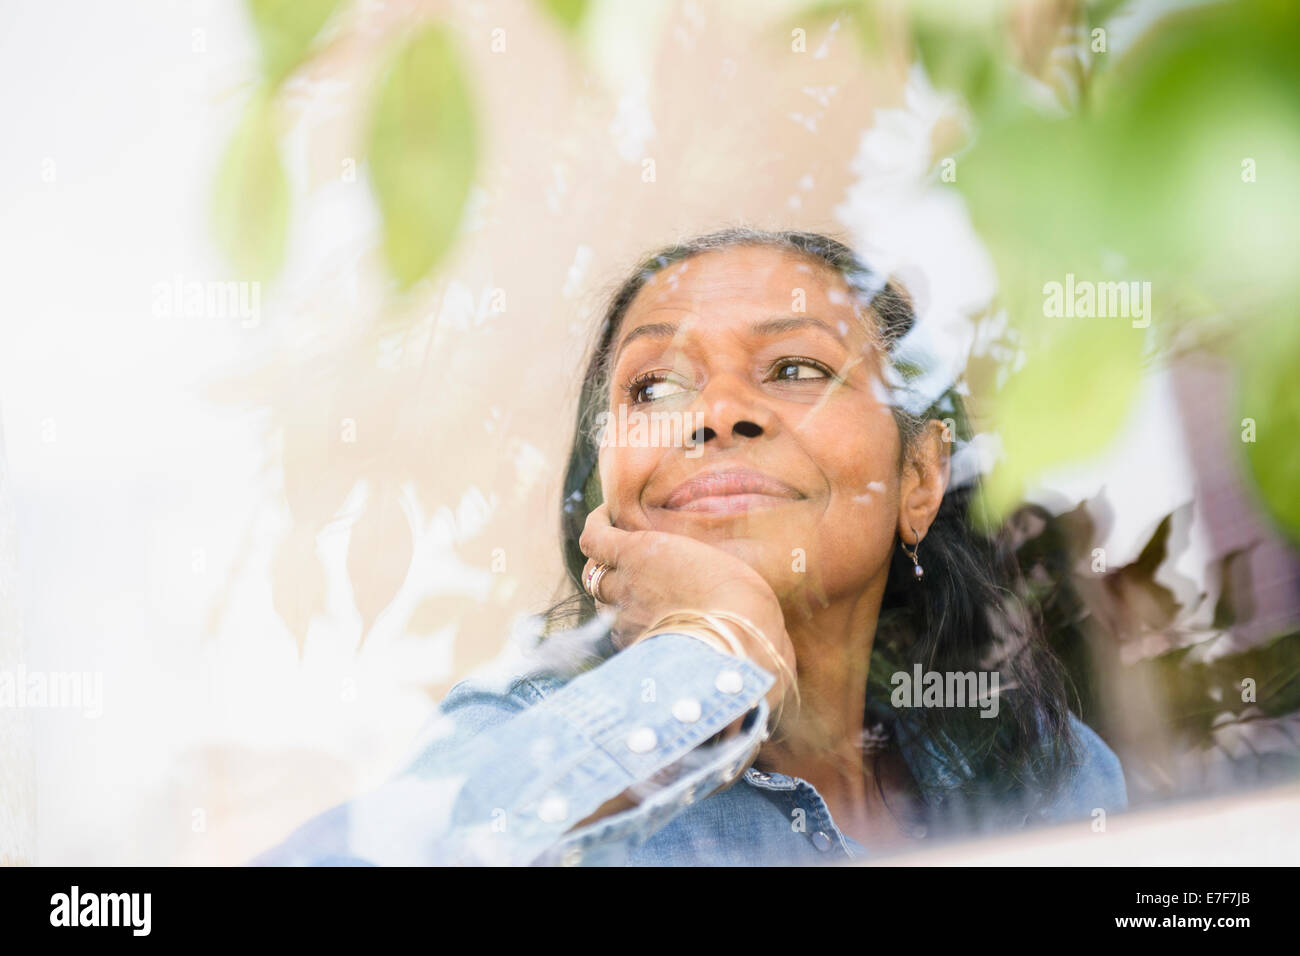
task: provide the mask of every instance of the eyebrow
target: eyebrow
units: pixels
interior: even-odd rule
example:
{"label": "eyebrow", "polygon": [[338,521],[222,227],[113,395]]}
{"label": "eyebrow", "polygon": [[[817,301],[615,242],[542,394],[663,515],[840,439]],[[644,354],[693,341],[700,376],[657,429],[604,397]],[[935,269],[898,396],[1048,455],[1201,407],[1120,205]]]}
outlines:
{"label": "eyebrow", "polygon": [[[826,322],[813,316],[803,315],[774,316],[756,323],[749,329],[752,333],[761,336],[769,336],[810,329],[820,330],[841,341],[844,336]],[[672,338],[680,332],[680,326],[667,323],[653,323],[635,327],[623,337],[614,355],[619,354],[629,344],[639,338]]]}
{"label": "eyebrow", "polygon": [[796,331],[801,331],[809,328],[818,329],[838,339],[842,339],[842,333],[838,332],[828,323],[816,317],[804,315],[790,315],[788,316],[775,316],[754,325],[753,330],[758,335],[773,335]]}

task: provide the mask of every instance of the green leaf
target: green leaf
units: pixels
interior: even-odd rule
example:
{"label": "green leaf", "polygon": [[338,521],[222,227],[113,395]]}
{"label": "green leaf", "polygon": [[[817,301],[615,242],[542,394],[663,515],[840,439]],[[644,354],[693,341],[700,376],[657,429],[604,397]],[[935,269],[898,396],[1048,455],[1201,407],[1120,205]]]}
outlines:
{"label": "green leaf", "polygon": [[[1128,216],[1108,201],[1104,150],[1107,141],[1087,118],[1050,119],[1024,112],[980,131],[975,150],[960,163],[957,185],[967,198],[976,227],[988,242],[999,273],[1002,300],[1018,323],[1041,314],[1044,282],[1061,281],[1069,271],[1081,277],[1097,278],[1105,251],[1129,254]],[[1114,278],[1138,278],[1137,273]]]}
{"label": "green leaf", "polygon": [[313,40],[338,5],[339,0],[247,0],[247,7],[254,26],[262,54],[263,67],[268,83],[275,87],[304,59]]}
{"label": "green leaf", "polygon": [[1010,379],[994,403],[994,421],[1003,443],[1004,459],[984,486],[982,508],[976,511],[982,521],[999,522],[1029,487],[1047,471],[1058,466],[1085,460],[1104,452],[1132,413],[1141,378],[1144,331],[1132,328],[1128,318],[1044,319],[1061,325],[1042,346],[1030,350],[1024,367]]}
{"label": "green leaf", "polygon": [[383,249],[388,266],[402,288],[408,288],[435,266],[454,241],[477,161],[476,130],[468,87],[450,36],[443,28],[431,25],[403,44],[384,77],[374,108],[369,143],[369,170],[383,219]]}
{"label": "green leaf", "polygon": [[1119,12],[1120,8],[1125,6],[1130,0],[1090,0],[1085,4],[1084,17],[1089,27],[1103,26]]}
{"label": "green leaf", "polygon": [[919,14],[911,22],[912,33],[919,57],[931,81],[936,88],[960,92],[973,109],[981,107],[997,86],[998,62],[993,30],[984,28],[958,28],[949,23],[933,21]]}
{"label": "green leaf", "polygon": [[1297,292],[1293,250],[1300,241],[1300,194],[1293,186],[1300,174],[1300,109],[1294,92],[1300,87],[1300,62],[1294,52],[1300,41],[1300,12],[1291,4],[1244,0],[1234,4],[1205,5],[1170,17],[1127,52],[1097,86],[1097,103],[1105,125],[1096,132],[1102,178],[1089,189],[1098,202],[1107,204],[1122,216],[1128,241],[1137,254],[1210,290],[1226,305],[1246,290],[1256,300]]}
{"label": "green leaf", "polygon": [[[1090,112],[1060,118],[1041,115],[1029,103],[1006,97],[984,112],[974,147],[962,162],[957,184],[997,264],[1003,301],[1015,325],[1031,340],[1051,339],[1056,321],[1043,317],[1043,284],[1072,274],[1082,280],[1152,282],[1157,339],[1170,340],[1178,323],[1193,315],[1223,315],[1259,346],[1243,357],[1243,416],[1257,420],[1260,439],[1244,451],[1265,503],[1288,531],[1300,526],[1300,503],[1291,486],[1300,464],[1288,443],[1300,422],[1284,383],[1297,361],[1297,345],[1282,323],[1273,332],[1258,316],[1296,316],[1300,311],[1300,281],[1294,268],[1294,249],[1300,246],[1300,195],[1293,186],[1300,174],[1300,112],[1293,92],[1300,87],[1300,62],[1293,54],[1300,37],[1300,17],[1293,5],[1267,0],[1244,0],[1235,4],[1208,4],[1170,16],[1119,59],[1096,84]],[[1035,387],[1011,384],[1003,398],[1005,424],[1016,431],[1006,457],[1030,456],[1005,472],[987,502],[995,512],[1040,470],[1082,455],[1083,447],[1099,448],[1106,428],[1123,422],[1112,399],[1131,393],[1134,352],[1113,364],[1082,331],[1075,338],[1077,354],[1058,340],[1043,356],[1031,352],[1023,378]],[[1077,448],[1053,439],[1042,415],[1075,416]],[[1101,374],[1120,383],[1116,391],[1087,398],[1085,375]]]}
{"label": "green leaf", "polygon": [[588,0],[542,0],[542,5],[552,17],[570,32],[576,32],[585,17],[588,10]]}
{"label": "green leaf", "polygon": [[1300,541],[1300,419],[1300,391],[1295,384],[1296,370],[1300,368],[1300,322],[1292,311],[1245,333],[1245,354],[1241,363],[1237,422],[1233,423],[1234,429],[1248,418],[1254,422],[1254,435],[1249,435],[1245,425],[1240,425],[1245,461],[1263,503],[1283,530],[1294,541]]}
{"label": "green leaf", "polygon": [[1096,84],[1092,114],[1048,119],[1025,104],[1003,103],[994,118],[982,123],[972,153],[963,160],[957,186],[967,196],[977,228],[989,241],[1005,285],[1024,281],[1030,293],[1045,275],[1096,270],[1103,259],[1124,259],[1133,276],[1175,278],[1179,290],[1204,291],[1226,304],[1248,289],[1255,300],[1297,293],[1292,251],[1300,242],[1300,194],[1293,186],[1300,174],[1300,113],[1294,92],[1300,85],[1300,60],[1293,55],[1300,38],[1300,16],[1292,6],[1260,0],[1206,5],[1169,17],[1130,50]]}
{"label": "green leaf", "polygon": [[217,242],[226,256],[241,274],[255,280],[269,280],[278,273],[283,263],[288,229],[290,198],[288,182],[279,158],[270,102],[262,95],[250,102],[218,170],[212,212]]}

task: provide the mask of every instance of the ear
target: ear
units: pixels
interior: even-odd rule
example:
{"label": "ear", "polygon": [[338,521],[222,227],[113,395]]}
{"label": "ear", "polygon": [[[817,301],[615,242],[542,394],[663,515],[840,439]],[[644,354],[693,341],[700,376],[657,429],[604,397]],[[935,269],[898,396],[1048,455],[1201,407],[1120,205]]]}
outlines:
{"label": "ear", "polygon": [[900,486],[898,531],[902,540],[911,547],[924,538],[936,516],[949,482],[951,445],[948,439],[948,428],[942,421],[933,419],[928,421],[908,452],[903,465]]}

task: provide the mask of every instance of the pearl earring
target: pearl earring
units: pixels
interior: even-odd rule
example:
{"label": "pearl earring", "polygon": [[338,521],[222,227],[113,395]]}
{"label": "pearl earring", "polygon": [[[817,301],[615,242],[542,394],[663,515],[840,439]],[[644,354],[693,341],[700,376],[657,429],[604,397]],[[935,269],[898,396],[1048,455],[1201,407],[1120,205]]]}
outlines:
{"label": "pearl earring", "polygon": [[900,544],[905,553],[914,562],[914,571],[915,579],[919,582],[923,577],[923,571],[918,559],[917,552],[921,539],[913,527],[912,529],[913,533],[916,538],[916,542],[909,551],[906,541],[900,540]]}

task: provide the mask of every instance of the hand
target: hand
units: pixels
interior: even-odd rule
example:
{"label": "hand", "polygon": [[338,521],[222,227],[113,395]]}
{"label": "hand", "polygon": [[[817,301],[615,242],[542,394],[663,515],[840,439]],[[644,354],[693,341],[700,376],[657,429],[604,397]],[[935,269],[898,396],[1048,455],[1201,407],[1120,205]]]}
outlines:
{"label": "hand", "polygon": [[[589,515],[578,545],[588,557],[586,571],[600,563],[609,567],[598,583],[601,605],[617,609],[612,638],[619,651],[650,635],[645,629],[664,615],[677,611],[728,612],[748,619],[764,634],[771,649],[744,628],[731,627],[749,659],[778,678],[766,696],[773,715],[793,689],[789,676],[796,673],[795,651],[787,633],[780,604],[770,586],[752,567],[723,550],[685,536],[655,531],[624,531],[611,525],[607,504],[602,504]],[[773,651],[786,666],[782,667],[773,657]]]}

